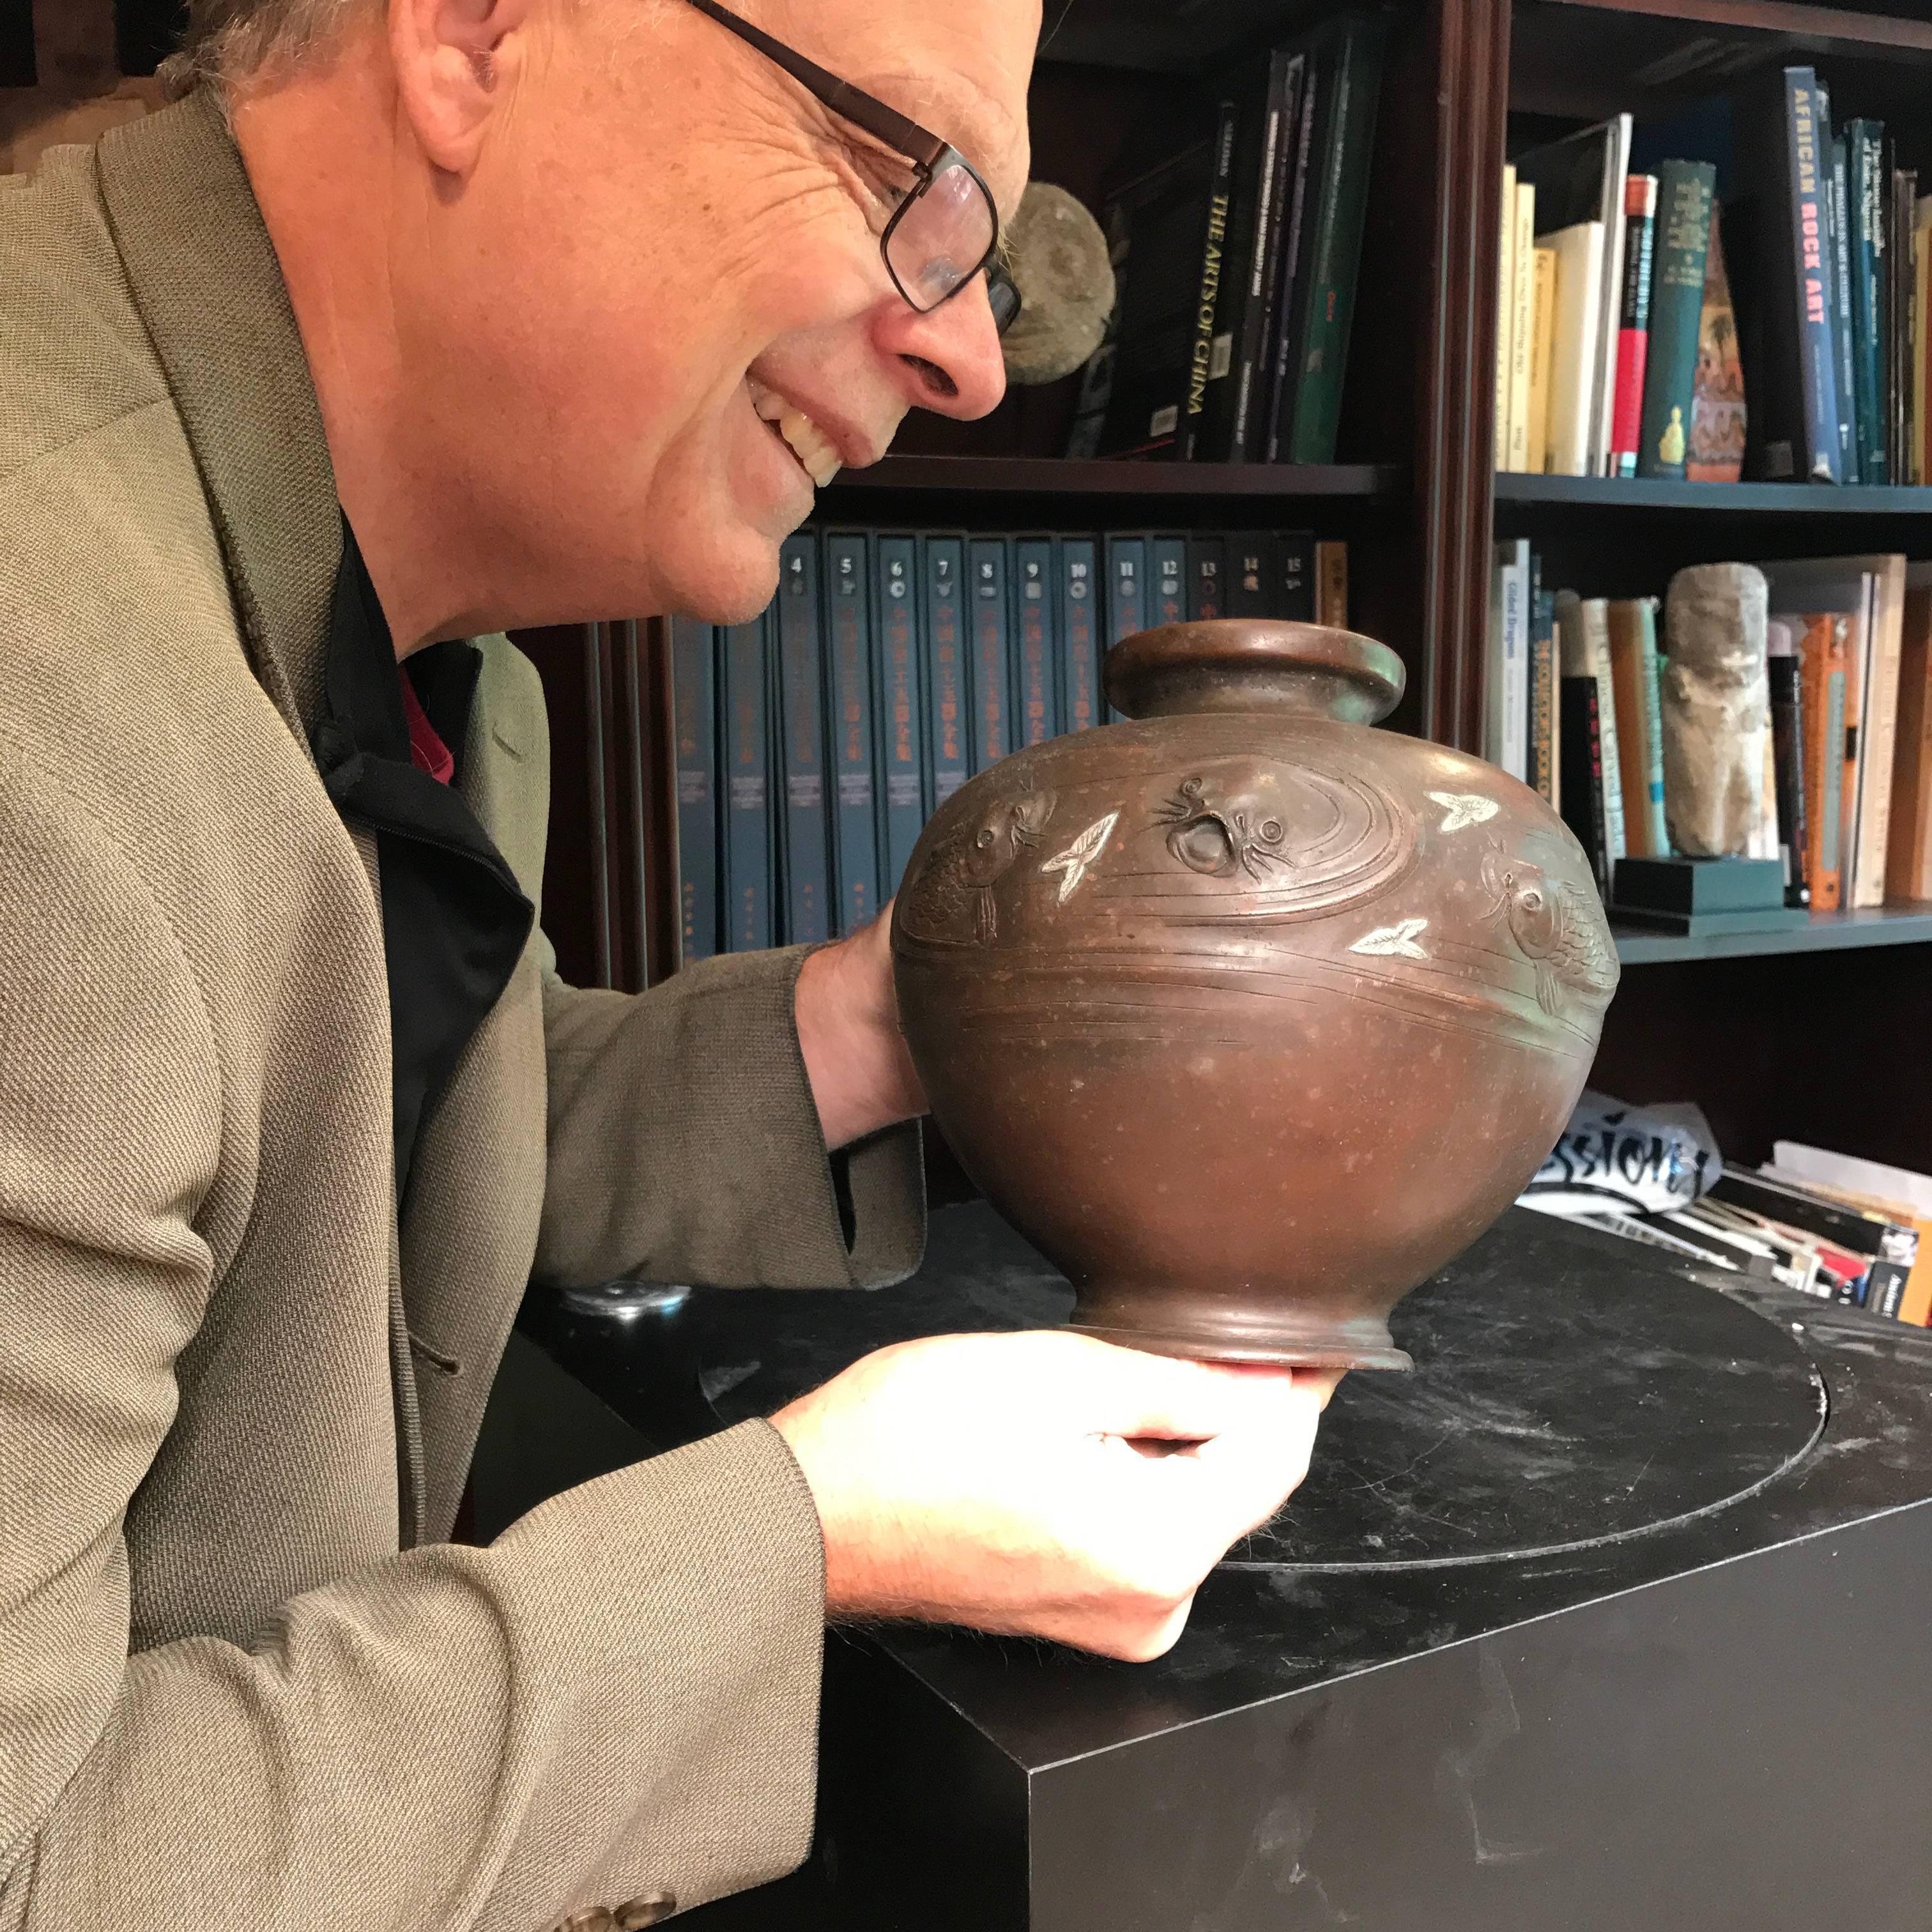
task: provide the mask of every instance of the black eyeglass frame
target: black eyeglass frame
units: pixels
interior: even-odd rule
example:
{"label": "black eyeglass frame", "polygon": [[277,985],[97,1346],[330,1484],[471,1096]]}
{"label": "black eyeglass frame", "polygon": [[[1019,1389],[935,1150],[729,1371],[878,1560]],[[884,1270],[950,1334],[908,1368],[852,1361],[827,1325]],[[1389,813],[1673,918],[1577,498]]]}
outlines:
{"label": "black eyeglass frame", "polygon": [[[917,173],[917,185],[896,206],[880,236],[880,257],[897,292],[916,312],[931,313],[968,286],[983,269],[992,280],[996,271],[1001,227],[997,205],[985,181],[972,164],[950,144],[872,95],[842,79],[713,0],[691,0],[691,4],[779,66],[829,111],[847,120],[908,161]],[[937,301],[922,304],[909,292],[892,262],[889,244],[901,220],[944,172],[955,165],[964,170],[983,197],[992,226],[992,239],[983,256]]]}

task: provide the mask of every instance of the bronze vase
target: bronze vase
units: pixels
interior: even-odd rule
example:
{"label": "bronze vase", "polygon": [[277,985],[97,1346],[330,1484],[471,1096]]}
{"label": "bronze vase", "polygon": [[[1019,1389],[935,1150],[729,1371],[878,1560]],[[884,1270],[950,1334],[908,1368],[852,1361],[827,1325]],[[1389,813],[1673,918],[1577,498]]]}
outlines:
{"label": "bronze vase", "polygon": [[1077,1287],[1075,1326],[1124,1346],[1203,1358],[1366,1367],[1407,1367],[1386,1324],[1396,1300],[1466,1246],[1515,1197],[1562,1131],[1588,1070],[1619,968],[1584,852],[1541,796],[1493,766],[1430,743],[1370,729],[1400,698],[1402,662],[1382,644],[1349,632],[1294,623],[1234,620],[1172,625],[1124,640],[1106,658],[1108,695],[1129,719],[1020,751],[970,781],[936,812],[911,856],[892,938],[902,1022],[937,1120],[974,1180]]}

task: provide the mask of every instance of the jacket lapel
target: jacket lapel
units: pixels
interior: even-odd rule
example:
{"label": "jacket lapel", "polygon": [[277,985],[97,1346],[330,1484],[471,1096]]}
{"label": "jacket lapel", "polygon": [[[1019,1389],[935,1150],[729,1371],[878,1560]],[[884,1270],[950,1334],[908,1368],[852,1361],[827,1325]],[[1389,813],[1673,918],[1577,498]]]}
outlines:
{"label": "jacket lapel", "polygon": [[[164,369],[198,466],[236,602],[244,647],[256,676],[306,756],[320,706],[332,593],[342,555],[341,515],[317,399],[278,260],[216,94],[206,86],[172,107],[109,133],[96,148],[102,197],[134,298]],[[425,1487],[417,1394],[403,1306],[399,1246],[392,1190],[388,1293],[401,1524],[406,1545],[422,1540]],[[374,840],[358,833],[353,838],[368,873],[379,921],[382,896]]]}

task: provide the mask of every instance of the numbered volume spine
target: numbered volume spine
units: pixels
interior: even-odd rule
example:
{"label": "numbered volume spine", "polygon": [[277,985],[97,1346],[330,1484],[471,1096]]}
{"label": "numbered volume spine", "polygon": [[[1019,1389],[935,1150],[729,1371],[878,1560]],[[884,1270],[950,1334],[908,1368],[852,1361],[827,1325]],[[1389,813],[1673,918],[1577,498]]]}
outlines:
{"label": "numbered volume spine", "polygon": [[819,644],[818,548],[816,535],[805,533],[787,539],[781,550],[781,577],[776,603],[784,790],[782,800],[786,938],[790,943],[814,943],[830,937],[830,841],[825,796],[825,736],[822,704],[823,676]]}
{"label": "numbered volume spine", "polygon": [[[1148,627],[1146,584],[1148,563],[1146,542],[1143,536],[1119,535],[1106,538],[1106,557],[1108,579],[1108,620],[1105,640],[1108,646]],[[1122,715],[1109,706],[1108,713],[1110,720],[1118,720]]]}
{"label": "numbered volume spine", "polygon": [[824,596],[829,657],[831,764],[833,776],[833,857],[837,894],[837,928],[842,936],[858,929],[879,908],[879,848],[874,784],[874,724],[871,669],[870,578],[868,541],[863,532],[832,532],[824,538]]}
{"label": "numbered volume spine", "polygon": [[1191,619],[1213,620],[1226,615],[1224,585],[1226,546],[1220,537],[1196,537],[1188,540],[1189,580],[1188,615]]}
{"label": "numbered volume spine", "polygon": [[772,890],[773,857],[768,798],[770,750],[770,692],[771,680],[767,644],[767,612],[749,622],[729,627],[722,634],[724,760],[724,865],[726,946],[734,951],[764,949],[773,944]]}
{"label": "numbered volume spine", "polygon": [[1058,601],[1054,594],[1054,542],[1049,536],[1017,538],[1013,548],[1013,618],[1017,701],[1016,735],[1020,746],[1039,745],[1059,732]]}
{"label": "numbered volume spine", "polygon": [[1148,628],[1150,628],[1186,621],[1187,614],[1188,557],[1186,538],[1180,536],[1158,535],[1148,538]]}
{"label": "numbered volume spine", "polygon": [[715,626],[679,614],[669,620],[676,759],[678,886],[681,964],[713,956],[718,950],[718,725],[716,699],[717,636]]}
{"label": "numbered volume spine", "polygon": [[1010,616],[1009,544],[1004,538],[974,538],[968,545],[968,621],[971,644],[973,724],[968,754],[974,773],[988,769],[1014,748],[1011,702]]}
{"label": "numbered volume spine", "polygon": [[964,544],[961,537],[934,535],[920,539],[926,715],[927,802],[930,810],[938,810],[970,775],[974,709],[971,703]]}
{"label": "numbered volume spine", "polygon": [[918,668],[916,538],[910,536],[880,534],[874,538],[875,595],[874,611],[875,718],[880,782],[874,796],[880,813],[880,842],[884,864],[883,884],[886,896],[897,891],[924,820]]}
{"label": "numbered volume spine", "polygon": [[1057,576],[1061,644],[1061,718],[1064,729],[1073,733],[1103,724],[1105,700],[1101,683],[1101,647],[1096,544],[1091,538],[1067,536],[1056,539]]}

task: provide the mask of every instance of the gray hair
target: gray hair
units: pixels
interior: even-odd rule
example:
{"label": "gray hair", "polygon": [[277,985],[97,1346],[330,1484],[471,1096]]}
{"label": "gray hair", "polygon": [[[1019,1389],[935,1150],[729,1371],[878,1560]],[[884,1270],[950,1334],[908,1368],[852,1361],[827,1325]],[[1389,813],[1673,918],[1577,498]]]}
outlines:
{"label": "gray hair", "polygon": [[169,98],[180,98],[202,82],[231,84],[270,67],[282,67],[299,62],[334,38],[346,20],[366,4],[368,0],[189,0],[188,24],[180,49],[161,64],[158,74]]}

